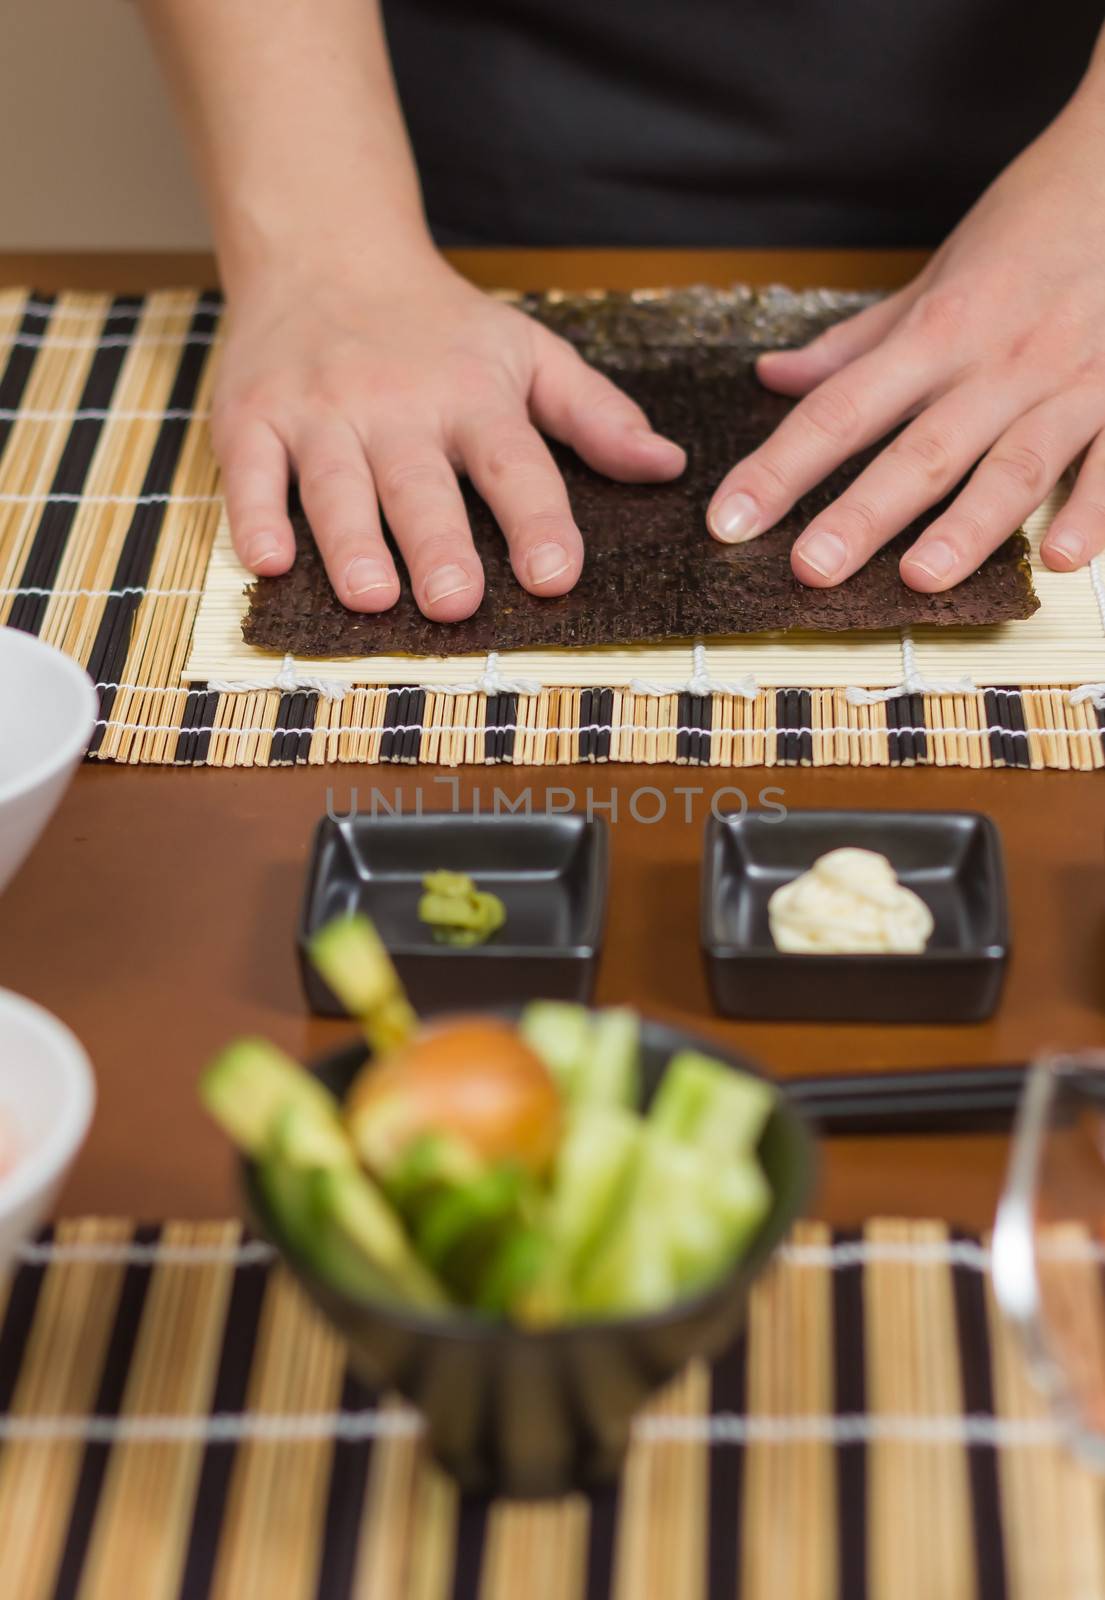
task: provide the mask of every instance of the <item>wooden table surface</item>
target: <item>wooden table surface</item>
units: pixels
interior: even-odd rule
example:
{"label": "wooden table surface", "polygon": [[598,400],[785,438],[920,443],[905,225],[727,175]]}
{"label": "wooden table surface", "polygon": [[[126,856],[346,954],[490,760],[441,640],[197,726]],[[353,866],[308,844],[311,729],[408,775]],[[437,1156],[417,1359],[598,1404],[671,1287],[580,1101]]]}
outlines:
{"label": "wooden table surface", "polygon": [[[296,981],[293,932],[312,828],[329,803],[346,810],[355,786],[365,806],[374,787],[387,802],[438,809],[532,789],[533,805],[606,802],[616,789],[611,908],[597,996],[600,1002],[631,1001],[737,1044],[779,1075],[926,1065],[1019,1061],[1043,1046],[1105,1045],[1105,837],[1098,779],[1085,774],[828,768],[721,771],[664,767],[478,768],[447,775],[432,768],[348,767],[229,771],[87,766],[83,768],[32,857],[4,896],[0,932],[0,983],[55,1009],[83,1038],[97,1069],[100,1103],[93,1131],[58,1209],[146,1217],[224,1215],[237,1207],[228,1149],[196,1107],[195,1078],[212,1051],[237,1032],[261,1031],[300,1055],[320,1052],[342,1038],[349,1026],[307,1018]],[[711,1015],[698,948],[698,865],[711,796],[741,789],[750,804],[765,784],[781,787],[789,807],[967,808],[988,812],[1002,831],[1009,877],[1014,951],[1001,1008],[988,1024],[955,1028],[728,1024]],[[990,1221],[1006,1151],[997,1135],[829,1141],[815,1212],[847,1226],[873,1214],[939,1215],[974,1228]],[[482,252],[463,261],[480,282],[524,286],[751,280],[893,286],[916,268],[917,256],[828,253]],[[0,282],[125,289],[214,279],[203,258],[0,258]],[[641,785],[664,791],[668,815],[652,826],[630,818],[629,797]]]}

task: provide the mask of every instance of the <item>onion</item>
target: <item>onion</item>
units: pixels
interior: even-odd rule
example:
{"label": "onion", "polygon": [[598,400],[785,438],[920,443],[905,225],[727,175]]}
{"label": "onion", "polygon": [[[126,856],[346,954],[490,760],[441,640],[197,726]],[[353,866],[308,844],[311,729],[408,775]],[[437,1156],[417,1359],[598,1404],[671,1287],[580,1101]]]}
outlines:
{"label": "onion", "polygon": [[559,1091],[543,1062],[510,1024],[492,1017],[449,1019],[422,1029],[409,1043],[360,1072],[345,1101],[348,1126],[361,1157],[369,1167],[384,1176],[414,1139],[425,1133],[451,1134],[486,1161],[512,1160],[538,1176],[549,1168],[559,1143],[563,1115]]}

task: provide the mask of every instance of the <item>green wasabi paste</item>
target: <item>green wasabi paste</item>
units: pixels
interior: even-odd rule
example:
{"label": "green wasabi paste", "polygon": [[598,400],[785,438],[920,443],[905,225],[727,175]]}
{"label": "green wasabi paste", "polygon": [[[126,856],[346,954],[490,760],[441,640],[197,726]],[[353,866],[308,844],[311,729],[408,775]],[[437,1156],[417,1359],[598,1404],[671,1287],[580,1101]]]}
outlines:
{"label": "green wasabi paste", "polygon": [[466,875],[445,870],[438,870],[425,875],[418,910],[419,919],[431,927],[435,941],[459,947],[472,946],[486,942],[505,922],[505,906],[495,894],[477,889],[472,879]]}

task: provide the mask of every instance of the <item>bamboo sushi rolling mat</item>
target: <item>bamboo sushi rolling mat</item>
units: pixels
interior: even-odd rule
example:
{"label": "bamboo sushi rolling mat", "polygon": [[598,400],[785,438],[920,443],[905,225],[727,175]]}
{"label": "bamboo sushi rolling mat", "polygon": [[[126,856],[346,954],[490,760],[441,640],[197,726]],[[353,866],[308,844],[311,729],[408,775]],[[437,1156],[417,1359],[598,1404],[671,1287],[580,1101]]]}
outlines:
{"label": "bamboo sushi rolling mat", "polygon": [[[48,298],[0,289],[0,621],[37,633],[81,660],[98,685],[102,708],[89,755],[96,759],[132,763],[238,766],[342,762],[509,763],[535,765],[596,761],[671,762],[731,767],[792,764],[1092,768],[1105,766],[1105,584],[1097,568],[1061,577],[1035,566],[1043,608],[1031,622],[977,633],[761,638],[709,644],[433,660],[371,658],[366,662],[295,662],[248,649],[239,638],[243,576],[229,549],[207,423],[221,308],[217,296],[188,289],[128,297],[70,293]],[[1046,509],[1033,521],[1037,543]]]}
{"label": "bamboo sushi rolling mat", "polygon": [[[832,1236],[822,1225],[802,1224],[753,1295],[747,1335],[712,1371],[693,1365],[640,1417],[618,1489],[545,1502],[464,1501],[421,1453],[416,1415],[388,1397],[371,1397],[346,1373],[341,1349],[261,1243],[243,1238],[237,1223],[168,1223],[158,1228],[87,1219],[63,1222],[24,1251],[8,1286],[0,1280],[0,1589],[7,1600],[196,1600],[278,1596],[283,1600],[695,1600],[1093,1600],[1105,1597],[1105,1484],[1069,1457],[1028,1382],[1021,1356],[990,1300],[985,1246],[936,1222],[871,1222],[862,1235]],[[1073,1324],[1100,1351],[1105,1334],[1101,1251],[1066,1233],[1064,1301]]]}

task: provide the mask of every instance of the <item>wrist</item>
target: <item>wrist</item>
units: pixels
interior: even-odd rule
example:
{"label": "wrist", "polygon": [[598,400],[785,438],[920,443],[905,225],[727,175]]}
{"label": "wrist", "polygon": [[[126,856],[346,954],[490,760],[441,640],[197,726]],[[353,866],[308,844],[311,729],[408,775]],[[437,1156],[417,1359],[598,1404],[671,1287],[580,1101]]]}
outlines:
{"label": "wrist", "polygon": [[383,221],[377,211],[351,217],[348,202],[322,208],[287,204],[271,219],[241,208],[215,219],[216,246],[223,285],[229,303],[299,289],[310,294],[322,283],[350,286],[363,293],[367,285],[383,289],[409,285],[450,270],[436,249],[421,215],[395,214]]}

